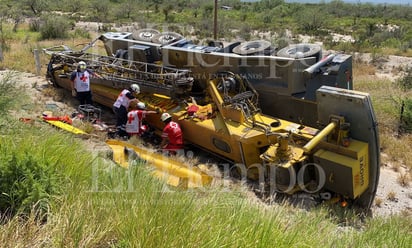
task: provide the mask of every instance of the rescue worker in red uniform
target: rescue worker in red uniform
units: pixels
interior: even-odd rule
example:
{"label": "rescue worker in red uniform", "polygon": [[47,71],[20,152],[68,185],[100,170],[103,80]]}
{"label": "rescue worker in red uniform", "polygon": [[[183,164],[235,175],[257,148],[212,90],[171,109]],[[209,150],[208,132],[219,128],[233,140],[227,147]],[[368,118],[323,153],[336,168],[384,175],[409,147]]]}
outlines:
{"label": "rescue worker in red uniform", "polygon": [[163,130],[163,132],[161,136],[162,137],[162,141],[160,145],[160,147],[171,154],[175,155],[177,151],[183,149],[183,134],[179,124],[173,121],[171,115],[167,113],[163,113],[161,116],[161,121],[162,121],[166,124]]}
{"label": "rescue worker in red uniform", "polygon": [[129,137],[134,136],[132,135],[142,136],[146,130],[145,126],[142,123],[143,119],[145,118],[147,114],[156,114],[157,112],[155,111],[145,110],[146,108],[145,104],[142,102],[138,102],[136,107],[138,108],[133,110],[132,110],[127,113],[128,120],[125,127]]}
{"label": "rescue worker in red uniform", "polygon": [[80,101],[80,105],[91,104],[92,104],[92,95],[90,85],[90,77],[93,76],[100,78],[102,78],[100,76],[88,69],[86,64],[84,61],[80,61],[78,64],[76,71],[72,72],[70,79],[72,82],[72,95],[78,97],[76,98]]}
{"label": "rescue worker in red uniform", "polygon": [[136,97],[136,95],[140,93],[140,87],[136,84],[132,84],[129,89],[124,89],[119,95],[113,105],[113,110],[116,116],[116,121],[117,135],[121,137],[123,137],[127,136],[126,128],[125,127],[128,120],[127,113],[128,115],[128,110],[131,102],[139,102],[139,101]]}

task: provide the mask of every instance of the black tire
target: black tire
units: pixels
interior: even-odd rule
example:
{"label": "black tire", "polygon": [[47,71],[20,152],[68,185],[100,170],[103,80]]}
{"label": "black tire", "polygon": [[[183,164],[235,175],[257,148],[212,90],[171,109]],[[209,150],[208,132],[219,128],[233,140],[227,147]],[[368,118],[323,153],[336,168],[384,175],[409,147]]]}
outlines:
{"label": "black tire", "polygon": [[222,42],[218,41],[212,41],[214,40],[208,42],[208,46],[213,47],[223,48],[224,46]]}
{"label": "black tire", "polygon": [[128,59],[128,50],[120,49],[118,49],[115,54],[115,58]]}
{"label": "black tire", "polygon": [[151,41],[154,43],[165,45],[169,44],[175,41],[177,41],[183,38],[183,36],[177,33],[173,32],[164,32],[154,36]]}
{"label": "black tire", "polygon": [[139,29],[141,30],[134,31],[132,34],[132,38],[136,40],[143,41],[151,42],[152,38],[157,35],[161,32],[155,29]]}
{"label": "black tire", "polygon": [[233,53],[240,55],[270,55],[274,51],[269,41],[259,40],[255,40],[257,41],[252,41],[240,44],[234,48],[233,49]]}
{"label": "black tire", "polygon": [[295,58],[316,57],[316,61],[319,61],[321,58],[321,48],[319,45],[313,44],[299,43],[301,44],[293,44],[281,49],[277,52],[277,56],[281,57],[294,58]]}

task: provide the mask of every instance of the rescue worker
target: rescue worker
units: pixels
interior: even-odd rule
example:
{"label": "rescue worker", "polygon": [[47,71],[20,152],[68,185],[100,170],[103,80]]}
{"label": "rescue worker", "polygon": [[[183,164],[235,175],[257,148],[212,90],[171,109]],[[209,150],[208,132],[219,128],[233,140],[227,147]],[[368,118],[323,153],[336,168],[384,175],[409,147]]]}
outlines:
{"label": "rescue worker", "polygon": [[134,135],[141,136],[143,135],[147,128],[142,124],[143,119],[145,118],[147,114],[155,114],[159,112],[154,111],[146,110],[146,105],[142,102],[138,102],[136,106],[137,109],[132,110],[128,112],[127,117],[128,119],[125,127],[127,132],[129,136],[130,137]]}
{"label": "rescue worker", "polygon": [[80,105],[91,104],[92,104],[92,95],[90,85],[90,77],[93,76],[100,78],[102,78],[100,76],[88,69],[86,64],[84,61],[80,61],[77,66],[77,67],[76,71],[72,72],[70,79],[72,83],[72,95],[76,97],[80,102]]}
{"label": "rescue worker", "polygon": [[161,148],[169,153],[169,154],[176,155],[177,151],[183,149],[183,134],[181,129],[178,123],[173,121],[171,115],[168,113],[163,113],[161,116],[161,121],[165,123],[165,128],[164,126],[163,132],[161,136],[162,137],[162,141],[160,145]]}
{"label": "rescue worker", "polygon": [[187,113],[187,115],[191,118],[196,118],[202,121],[211,117],[213,113],[213,109],[211,104],[208,104],[204,106],[198,105],[194,97],[191,97],[191,103],[187,103],[188,106],[186,107]]}
{"label": "rescue worker", "polygon": [[125,127],[128,120],[127,113],[128,115],[128,110],[131,102],[139,102],[139,101],[136,97],[136,95],[140,93],[140,89],[139,85],[135,84],[131,84],[129,88],[130,89],[124,89],[118,96],[116,100],[113,105],[113,110],[116,116],[116,121],[117,135],[121,137],[127,136],[127,133]]}

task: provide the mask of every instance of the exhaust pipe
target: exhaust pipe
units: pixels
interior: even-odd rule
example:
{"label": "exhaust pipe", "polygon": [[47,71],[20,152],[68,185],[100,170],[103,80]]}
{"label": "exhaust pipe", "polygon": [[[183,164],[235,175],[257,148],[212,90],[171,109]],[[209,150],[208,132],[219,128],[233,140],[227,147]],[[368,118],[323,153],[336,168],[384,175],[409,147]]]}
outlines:
{"label": "exhaust pipe", "polygon": [[323,59],[309,67],[303,71],[305,76],[308,78],[309,78],[313,77],[315,73],[317,73],[320,69],[321,67],[325,65],[331,61],[332,61],[335,56],[335,54],[331,54],[327,56],[323,58]]}

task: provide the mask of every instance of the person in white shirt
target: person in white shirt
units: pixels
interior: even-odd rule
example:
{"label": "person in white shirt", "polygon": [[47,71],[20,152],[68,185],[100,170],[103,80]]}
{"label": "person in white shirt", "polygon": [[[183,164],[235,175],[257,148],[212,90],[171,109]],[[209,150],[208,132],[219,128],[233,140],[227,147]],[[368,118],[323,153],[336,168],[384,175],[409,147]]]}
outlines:
{"label": "person in white shirt", "polygon": [[80,105],[91,104],[92,104],[92,95],[90,85],[90,78],[91,76],[101,78],[97,74],[92,71],[88,69],[86,64],[84,61],[80,61],[78,64],[76,71],[73,71],[71,75],[70,79],[72,82],[72,95],[77,97],[80,103]]}
{"label": "person in white shirt", "polygon": [[125,128],[128,120],[127,113],[128,115],[128,110],[131,102],[139,102],[139,101],[136,97],[136,95],[140,93],[140,88],[137,84],[134,84],[130,85],[129,89],[124,89],[118,96],[116,100],[113,105],[113,110],[116,116],[116,121],[117,135],[121,137],[128,136]]}
{"label": "person in white shirt", "polygon": [[146,130],[146,126],[142,123],[147,114],[155,114],[159,112],[154,111],[146,110],[146,106],[143,102],[139,102],[136,106],[137,108],[128,112],[128,119],[126,125],[126,131],[130,137],[134,136],[134,135],[138,136],[142,136]]}

